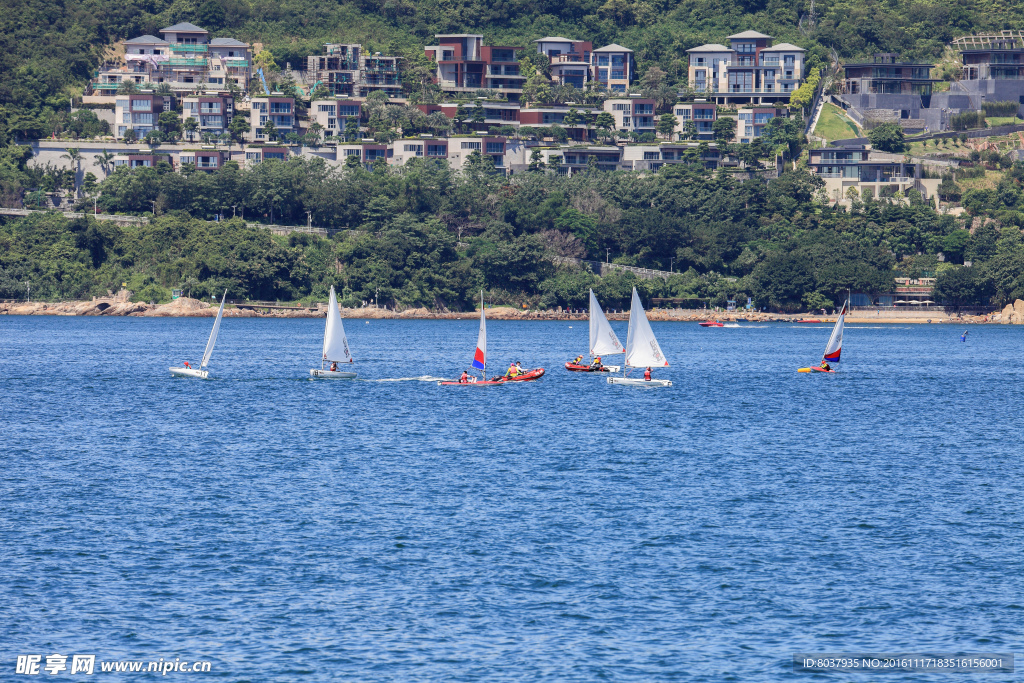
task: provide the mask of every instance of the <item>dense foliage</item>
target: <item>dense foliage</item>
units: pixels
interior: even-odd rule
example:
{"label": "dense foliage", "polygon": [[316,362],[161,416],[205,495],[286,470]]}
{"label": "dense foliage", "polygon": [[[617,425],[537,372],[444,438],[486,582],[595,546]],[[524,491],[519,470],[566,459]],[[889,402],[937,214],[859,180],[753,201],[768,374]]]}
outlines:
{"label": "dense foliage", "polygon": [[[936,276],[946,288],[946,271],[966,271],[981,284],[964,296],[962,282],[949,301],[1000,304],[1021,294],[1021,229],[989,220],[970,233],[961,219],[937,214],[916,195],[890,200],[856,199],[852,210],[834,209],[820,200],[820,179],[797,170],[775,179],[739,181],[725,173],[709,175],[698,165],[665,166],[658,174],[588,171],[566,179],[548,172],[522,173],[510,179],[485,172],[482,165],[457,174],[443,163],[420,159],[401,167],[327,167],[321,160],[268,161],[245,171],[231,165],[215,173],[176,174],[165,168],[118,169],[101,184],[100,209],[110,212],[143,212],[157,205],[155,223],[128,229],[84,219],[67,221],[54,215],[9,221],[0,231],[0,297],[20,296],[28,279],[41,297],[79,297],[103,292],[126,280],[145,300],[165,298],[168,289],[188,283],[201,294],[229,288],[232,296],[265,299],[323,298],[327,287],[336,283],[348,305],[371,300],[410,306],[470,308],[478,287],[490,289],[492,300],[546,306],[585,306],[588,287],[594,287],[611,308],[627,306],[630,288],[635,283],[648,295],[694,299],[717,305],[750,296],[758,307],[789,311],[836,306],[850,290],[874,295],[892,291],[894,276]],[[572,259],[603,260],[608,254],[616,263],[675,271],[671,278],[639,281],[630,273],[599,279]],[[305,235],[277,237],[240,219],[304,224],[309,210],[313,224],[338,230],[328,239]],[[1001,192],[1018,207],[1024,196],[1015,186]],[[970,270],[959,266],[965,259],[975,264]]]}

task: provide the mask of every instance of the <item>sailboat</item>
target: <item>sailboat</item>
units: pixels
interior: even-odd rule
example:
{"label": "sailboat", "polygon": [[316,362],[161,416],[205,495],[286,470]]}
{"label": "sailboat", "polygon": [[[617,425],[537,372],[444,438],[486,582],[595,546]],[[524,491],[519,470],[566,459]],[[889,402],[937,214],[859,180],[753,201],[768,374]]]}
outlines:
{"label": "sailboat", "polygon": [[[607,355],[624,353],[625,350],[612,329],[592,289],[590,293],[589,331],[589,353],[592,358]],[[598,371],[591,365],[579,365],[571,361],[565,364],[566,369],[571,371],[588,372]],[[618,372],[621,366],[606,365],[602,364],[599,371]]]}
{"label": "sailboat", "polygon": [[334,288],[332,285],[330,293],[327,316],[325,327],[323,347],[320,369],[310,369],[310,374],[313,378],[336,379],[353,379],[358,376],[355,372],[325,369],[324,365],[330,362],[334,368],[338,362],[353,363],[346,337]]}
{"label": "sailboat", "polygon": [[[629,368],[668,367],[668,363],[661,350],[645,313],[635,286],[632,292],[631,308],[625,353],[625,366]],[[613,384],[622,384],[636,386],[673,386],[670,380],[634,378],[628,378],[624,369],[622,377],[608,377],[607,382]]]}
{"label": "sailboat", "polygon": [[843,303],[844,305],[836,322],[824,352],[818,367],[813,367],[798,368],[798,372],[803,373],[819,372],[824,373],[834,374],[837,370],[820,367],[821,362],[826,362],[829,366],[840,363],[841,351],[844,327],[844,320],[848,309],[849,301]]}
{"label": "sailboat", "polygon": [[182,367],[174,367],[168,368],[173,376],[190,377],[204,379],[208,379],[208,372],[206,368],[212,355],[213,351],[218,335],[226,298],[226,290],[225,290],[214,324],[203,355],[201,363],[199,368],[194,368],[187,364]]}
{"label": "sailboat", "polygon": [[487,341],[486,320],[483,292],[481,290],[481,311],[477,345],[471,367],[483,371],[480,380],[473,376],[467,376],[466,380],[438,380],[438,386],[490,386],[502,384],[512,381],[528,381],[541,378],[546,370],[542,368],[531,370],[514,378],[501,377],[488,380],[486,374]]}

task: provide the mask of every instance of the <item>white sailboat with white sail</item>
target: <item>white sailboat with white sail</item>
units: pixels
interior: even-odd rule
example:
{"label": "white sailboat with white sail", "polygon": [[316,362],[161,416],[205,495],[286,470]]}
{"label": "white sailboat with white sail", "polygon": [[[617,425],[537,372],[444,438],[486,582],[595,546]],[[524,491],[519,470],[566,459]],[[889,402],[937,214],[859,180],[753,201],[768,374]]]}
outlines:
{"label": "white sailboat with white sail", "polygon": [[[589,328],[590,343],[588,348],[591,358],[626,353],[624,348],[611,327],[592,289],[589,291],[590,301]],[[617,365],[609,365],[601,363],[608,372],[617,372],[622,368]]]}
{"label": "white sailboat with white sail", "polygon": [[223,314],[226,297],[226,291],[225,289],[214,324],[203,355],[201,363],[199,368],[194,368],[186,361],[182,367],[174,367],[168,368],[173,376],[188,377],[204,379],[208,379],[208,372],[206,368],[211,358],[218,335]]}
{"label": "white sailboat with white sail", "polygon": [[[668,367],[668,363],[658,343],[645,313],[637,291],[634,286],[632,294],[631,308],[625,353],[625,368],[645,368]],[[608,383],[634,386],[663,387],[671,386],[672,382],[668,380],[648,378],[627,378],[625,370],[622,377],[608,377]]]}
{"label": "white sailboat with white sail", "polygon": [[[334,287],[332,285],[330,292],[321,363],[321,368],[310,369],[310,374],[313,378],[332,379],[354,379],[358,376],[356,372],[338,370],[338,363],[353,363],[342,321]],[[325,368],[326,363],[330,365]]]}

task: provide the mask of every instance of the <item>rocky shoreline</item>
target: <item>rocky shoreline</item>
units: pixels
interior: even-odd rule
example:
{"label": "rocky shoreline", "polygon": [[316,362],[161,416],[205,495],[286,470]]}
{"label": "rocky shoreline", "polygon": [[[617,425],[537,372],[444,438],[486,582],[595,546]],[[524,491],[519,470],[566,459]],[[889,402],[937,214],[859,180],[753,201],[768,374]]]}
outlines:
{"label": "rocky shoreline", "polygon": [[[129,301],[124,297],[113,296],[89,301],[0,303],[0,315],[106,316],[157,317],[214,317],[217,310],[216,306],[204,301],[182,297],[167,304],[153,304]],[[1018,300],[1012,305],[1007,305],[1001,312],[988,315],[952,316],[940,310],[926,311],[907,310],[861,311],[855,311],[847,316],[847,323],[891,323],[1024,324],[1024,301]],[[723,322],[793,322],[803,319],[813,319],[825,323],[835,322],[835,315],[782,314],[674,309],[653,309],[646,312],[651,321],[693,322],[715,320]],[[438,312],[423,308],[412,308],[399,311],[372,307],[342,308],[342,317],[356,319],[402,319],[467,320],[479,317],[478,312]],[[241,304],[225,306],[224,317],[273,318],[322,318],[326,316],[326,304],[318,304],[311,307]],[[499,306],[486,310],[490,320],[544,320],[587,321],[587,312],[522,310]],[[605,312],[610,320],[628,321],[628,312]]]}

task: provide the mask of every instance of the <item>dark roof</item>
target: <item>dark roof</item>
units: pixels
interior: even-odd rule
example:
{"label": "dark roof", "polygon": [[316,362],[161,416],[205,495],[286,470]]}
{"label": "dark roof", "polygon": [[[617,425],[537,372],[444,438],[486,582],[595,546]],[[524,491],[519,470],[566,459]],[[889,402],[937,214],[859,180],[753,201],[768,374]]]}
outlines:
{"label": "dark roof", "polygon": [[161,33],[170,32],[189,32],[208,33],[208,31],[188,22],[181,22],[172,26],[164,28],[160,30]]}
{"label": "dark roof", "polygon": [[148,34],[125,41],[125,44],[167,44],[167,41]]}
{"label": "dark roof", "polygon": [[245,43],[232,38],[215,38],[210,41],[210,46],[229,46],[246,47],[249,46]]}

